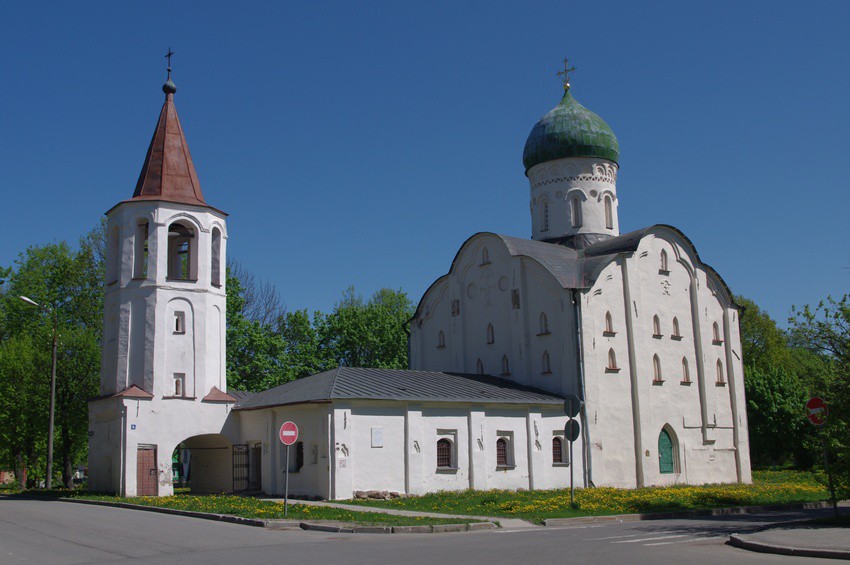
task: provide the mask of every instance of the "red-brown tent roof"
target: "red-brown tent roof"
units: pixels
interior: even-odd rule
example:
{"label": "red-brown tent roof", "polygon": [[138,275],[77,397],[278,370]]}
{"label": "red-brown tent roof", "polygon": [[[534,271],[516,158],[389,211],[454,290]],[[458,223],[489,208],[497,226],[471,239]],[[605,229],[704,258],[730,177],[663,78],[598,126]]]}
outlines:
{"label": "red-brown tent roof", "polygon": [[132,200],[158,200],[206,206],[199,182],[173,100],[173,93],[168,92],[162,108]]}
{"label": "red-brown tent roof", "polygon": [[149,399],[154,398],[152,394],[142,389],[136,385],[131,385],[112,396],[115,397],[125,397],[130,398]]}
{"label": "red-brown tent roof", "polygon": [[230,403],[238,400],[214,386],[211,391],[201,400],[207,402],[225,402]]}

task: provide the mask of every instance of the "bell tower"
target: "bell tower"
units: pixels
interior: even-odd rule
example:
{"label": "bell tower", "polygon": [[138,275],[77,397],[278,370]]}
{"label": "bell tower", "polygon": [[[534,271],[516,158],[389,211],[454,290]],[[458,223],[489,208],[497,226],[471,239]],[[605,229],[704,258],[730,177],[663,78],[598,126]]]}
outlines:
{"label": "bell tower", "polygon": [[[177,89],[171,78],[170,49],[168,76],[163,88],[165,99],[132,197],[117,204],[107,212],[107,251],[100,398],[90,403],[90,485],[92,489],[115,491],[128,496],[171,493],[171,459],[174,448],[189,436],[220,433],[234,398],[226,394],[225,350],[226,312],[225,264],[227,235],[226,214],[206,203],[173,100]],[[156,480],[147,485],[148,474],[137,475],[137,459],[152,457]]]}

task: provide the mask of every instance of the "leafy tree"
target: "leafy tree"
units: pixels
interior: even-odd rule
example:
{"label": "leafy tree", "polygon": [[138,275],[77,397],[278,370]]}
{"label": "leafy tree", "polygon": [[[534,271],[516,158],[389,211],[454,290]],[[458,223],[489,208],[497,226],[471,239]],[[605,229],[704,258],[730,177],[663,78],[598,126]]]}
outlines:
{"label": "leafy tree", "polygon": [[850,496],[850,297],[846,294],[840,299],[828,298],[813,308],[807,305],[801,309],[793,308],[790,319],[792,343],[807,350],[817,359],[821,361],[820,370],[816,370],[809,377],[809,392],[824,397],[829,407],[830,413],[826,424],[819,430],[833,457],[832,467],[839,496]]}
{"label": "leafy tree", "polygon": [[748,367],[754,367],[766,370],[773,367],[786,367],[789,362],[789,352],[786,334],[766,312],[762,310],[751,300],[741,296],[735,296],[735,302],[743,307],[740,319],[742,350],[744,364]]}
{"label": "leafy tree", "polygon": [[259,391],[290,381],[286,372],[285,344],[280,335],[269,325],[259,320],[248,319],[245,312],[246,302],[241,282],[228,267],[227,272],[227,375],[228,387],[240,390]]}
{"label": "leafy tree", "polygon": [[784,368],[762,368],[752,365],[747,368],[745,381],[751,454],[752,461],[759,466],[784,465],[790,461],[803,466],[810,464],[810,457],[805,445],[808,429],[804,420],[800,417],[806,400],[806,393],[798,376]]}
{"label": "leafy tree", "polygon": [[0,447],[0,463],[13,467],[21,476],[36,480],[43,477],[40,467],[45,461],[49,383],[52,358],[53,316],[19,300],[22,294],[53,310],[58,325],[59,341],[57,364],[54,453],[62,468],[63,483],[71,486],[74,465],[84,461],[87,447],[87,401],[98,392],[102,314],[103,246],[104,232],[102,223],[81,240],[78,249],[74,250],[65,242],[30,247],[18,257],[13,267],[4,271],[4,292],[0,300],[1,340],[4,348],[0,368],[0,385],[7,393],[0,396],[0,412],[3,416],[17,419],[15,426],[3,426],[3,433],[16,433],[17,438],[7,438]]}
{"label": "leafy tree", "polygon": [[319,320],[318,331],[320,343],[326,354],[335,364],[356,367],[397,368],[407,368],[408,362],[406,324],[413,313],[413,305],[404,292],[385,289],[378,290],[367,303],[350,286],[330,314]]}

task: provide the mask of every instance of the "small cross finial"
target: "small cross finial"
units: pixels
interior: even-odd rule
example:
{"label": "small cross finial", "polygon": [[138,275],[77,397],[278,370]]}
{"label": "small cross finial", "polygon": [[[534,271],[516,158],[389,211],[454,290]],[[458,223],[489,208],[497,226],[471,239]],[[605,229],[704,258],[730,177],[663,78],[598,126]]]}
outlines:
{"label": "small cross finial", "polygon": [[563,61],[564,69],[556,74],[556,76],[562,76],[563,86],[565,91],[570,89],[569,74],[577,69],[574,67],[570,67],[566,57]]}
{"label": "small cross finial", "polygon": [[167,66],[167,70],[169,78],[170,78],[171,66],[171,59],[174,54],[175,54],[171,49],[169,45],[168,51],[165,57],[168,61]]}

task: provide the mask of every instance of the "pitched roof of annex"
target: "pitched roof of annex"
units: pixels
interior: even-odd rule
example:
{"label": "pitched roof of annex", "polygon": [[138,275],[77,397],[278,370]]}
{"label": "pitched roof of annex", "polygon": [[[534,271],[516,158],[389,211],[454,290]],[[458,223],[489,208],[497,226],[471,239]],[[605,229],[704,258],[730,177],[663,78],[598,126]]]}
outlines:
{"label": "pitched roof of annex", "polygon": [[283,405],[340,400],[367,400],[422,401],[468,403],[525,404],[559,405],[563,403],[563,398],[541,390],[520,385],[505,379],[491,376],[428,371],[341,367],[293,381],[253,395],[238,402],[233,409],[240,410],[251,410]]}

